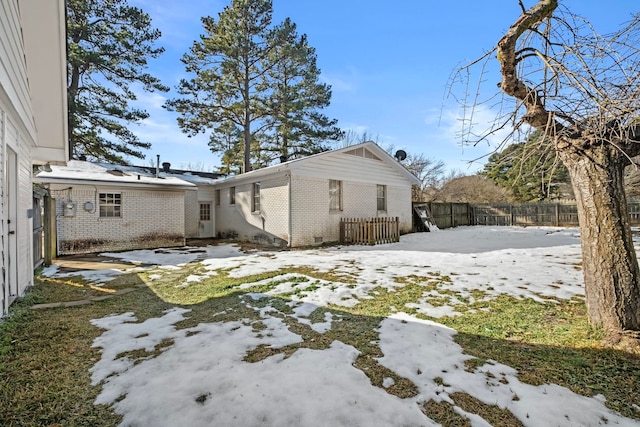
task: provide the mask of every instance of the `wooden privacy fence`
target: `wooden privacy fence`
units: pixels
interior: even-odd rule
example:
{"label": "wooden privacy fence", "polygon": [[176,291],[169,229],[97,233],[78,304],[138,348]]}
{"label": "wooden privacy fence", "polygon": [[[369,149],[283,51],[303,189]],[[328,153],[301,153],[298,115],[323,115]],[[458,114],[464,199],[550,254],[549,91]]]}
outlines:
{"label": "wooden privacy fence", "polygon": [[340,242],[344,244],[346,243],[355,244],[365,244],[372,245],[377,244],[398,242],[400,237],[399,228],[399,217],[382,217],[378,218],[342,218],[340,222]]}
{"label": "wooden privacy fence", "polygon": [[[479,205],[464,203],[447,203],[435,202],[427,203],[434,221],[438,228],[443,229],[451,227],[466,225],[517,226],[535,225],[542,226],[578,226],[577,205],[573,200],[563,202],[547,202],[512,204],[485,204]],[[627,202],[629,218],[631,225],[640,226],[640,201],[634,201]]]}
{"label": "wooden privacy fence", "polygon": [[[473,205],[471,207],[472,225],[489,225],[522,226],[530,225],[545,226],[579,226],[578,219],[577,206],[575,202],[559,202],[555,203],[535,203],[513,204]],[[628,202],[627,207],[631,225],[640,225],[640,202]]]}

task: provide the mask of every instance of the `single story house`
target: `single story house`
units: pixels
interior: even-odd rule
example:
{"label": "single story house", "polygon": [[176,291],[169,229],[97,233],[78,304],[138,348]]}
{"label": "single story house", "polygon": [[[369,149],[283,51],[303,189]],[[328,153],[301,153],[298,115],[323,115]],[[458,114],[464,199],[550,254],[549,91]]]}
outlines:
{"label": "single story house", "polygon": [[92,252],[136,249],[184,245],[187,237],[214,237],[214,219],[212,209],[214,191],[211,185],[215,180],[217,174],[170,170],[170,165],[166,162],[162,168],[126,166],[70,160],[66,166],[52,166],[50,171],[38,171],[33,181],[46,187],[50,195],[55,201],[55,218],[56,253],[61,255]]}
{"label": "single story house", "polygon": [[34,228],[37,208],[34,204],[32,185],[32,169],[34,165],[63,164],[68,158],[66,81],[66,33],[65,2],[61,0],[0,0],[0,273],[0,317],[6,315],[10,304],[33,284],[34,259],[39,257],[37,242],[40,235]]}
{"label": "single story house", "polygon": [[419,184],[419,180],[395,159],[373,142],[364,143],[289,161],[217,181],[213,184],[215,188],[215,204],[216,232],[218,236],[292,247],[299,247],[339,241],[340,221],[344,218],[363,218],[398,217],[400,233],[410,232],[412,228],[411,188],[413,184]]}
{"label": "single story house", "polygon": [[113,165],[72,160],[65,166],[52,166],[50,171],[38,172],[33,181],[45,186],[56,201],[55,231],[58,255],[183,245],[186,238],[219,237],[279,246],[298,247],[340,241],[340,220],[347,218],[398,218],[399,233],[412,231],[411,185],[420,183],[406,168],[372,141],[360,144],[289,161],[240,175],[226,177],[216,174],[171,169],[169,162],[161,168]]}

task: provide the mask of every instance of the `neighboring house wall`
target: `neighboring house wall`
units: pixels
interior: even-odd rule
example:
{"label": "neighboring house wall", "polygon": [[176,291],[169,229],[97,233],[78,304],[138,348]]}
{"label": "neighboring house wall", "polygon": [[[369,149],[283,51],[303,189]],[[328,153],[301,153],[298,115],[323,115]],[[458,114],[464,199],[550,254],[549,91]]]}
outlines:
{"label": "neighboring house wall", "polygon": [[[5,315],[11,302],[33,284],[32,229],[32,187],[31,176],[32,152],[37,147],[35,114],[32,99],[39,95],[31,91],[27,70],[27,60],[36,55],[27,55],[23,39],[23,21],[20,15],[20,8],[16,0],[0,0],[0,272],[0,317]],[[54,142],[62,146],[63,142],[55,138],[59,135],[55,134],[50,136]],[[48,5],[61,6],[56,2],[52,1]],[[28,5],[23,5],[24,9],[29,9]]]}
{"label": "neighboring house wall", "polygon": [[[113,187],[97,187],[82,185],[75,185],[71,188],[58,184],[51,184],[50,191],[56,202],[58,254],[68,254],[107,251],[112,251],[185,245],[185,198],[184,191],[171,191],[159,189],[144,189]],[[112,193],[121,194],[121,217],[101,218],[99,212],[99,193]],[[65,215],[64,205],[71,201],[75,206],[75,211]],[[93,210],[85,210],[85,202],[93,203]]]}

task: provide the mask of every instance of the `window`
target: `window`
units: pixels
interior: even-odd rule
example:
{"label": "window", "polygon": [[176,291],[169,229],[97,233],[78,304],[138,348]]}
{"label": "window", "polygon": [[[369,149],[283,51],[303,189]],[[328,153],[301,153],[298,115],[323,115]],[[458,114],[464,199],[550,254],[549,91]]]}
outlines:
{"label": "window", "polygon": [[221,194],[220,189],[216,189],[218,190],[215,190],[215,206],[220,206]]}
{"label": "window", "polygon": [[113,217],[121,217],[121,213],[122,201],[120,193],[99,193],[99,216],[104,218]]}
{"label": "window", "polygon": [[211,204],[209,203],[200,203],[200,221],[210,221],[211,219]]}
{"label": "window", "polygon": [[229,192],[229,201],[230,205],[235,205],[236,201],[235,187],[230,187]]}
{"label": "window", "polygon": [[252,212],[260,212],[260,183],[254,183],[252,189]]}
{"label": "window", "polygon": [[329,180],[329,205],[330,211],[342,211],[342,181],[334,180]]}
{"label": "window", "polygon": [[386,193],[387,193],[385,185],[377,185],[377,210],[380,211],[386,211]]}

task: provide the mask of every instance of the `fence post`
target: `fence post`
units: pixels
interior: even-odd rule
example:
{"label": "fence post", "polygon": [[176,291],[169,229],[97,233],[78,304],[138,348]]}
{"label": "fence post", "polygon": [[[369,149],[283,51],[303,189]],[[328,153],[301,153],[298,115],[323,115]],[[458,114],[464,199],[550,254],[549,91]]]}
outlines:
{"label": "fence post", "polygon": [[555,206],[555,226],[558,227],[559,225],[559,203],[556,203]]}

